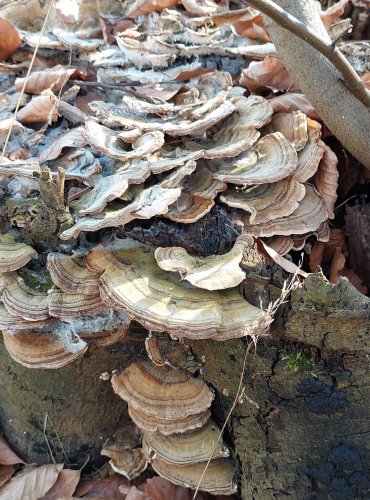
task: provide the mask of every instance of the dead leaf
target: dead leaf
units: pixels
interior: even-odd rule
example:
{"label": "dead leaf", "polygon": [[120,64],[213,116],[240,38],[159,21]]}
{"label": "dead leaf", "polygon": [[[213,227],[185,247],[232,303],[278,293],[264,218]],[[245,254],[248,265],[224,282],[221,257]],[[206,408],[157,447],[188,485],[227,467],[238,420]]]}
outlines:
{"label": "dead leaf", "polygon": [[56,481],[60,472],[63,468],[63,464],[53,464],[51,465],[43,465],[39,467],[27,466],[13,477],[10,481],[3,486],[0,491],[0,500],[29,500],[38,499],[44,496],[50,489]]}
{"label": "dead leaf", "polygon": [[[130,483],[126,478],[118,476],[112,476],[112,477],[100,480],[94,480],[81,483],[78,485],[74,494],[75,497],[94,498],[94,500],[98,499],[115,500],[125,500],[127,494],[132,485]],[[123,487],[125,494],[120,489],[120,487]],[[128,488],[128,490],[124,488]]]}
{"label": "dead leaf", "polygon": [[299,110],[304,112],[308,117],[315,120],[319,119],[319,116],[311,104],[307,99],[304,94],[296,93],[287,93],[273,98],[268,101],[272,106],[275,112],[286,112]]}
{"label": "dead leaf", "polygon": [[[126,497],[126,500],[152,500],[152,497],[140,490],[134,486],[132,486],[128,493]],[[171,496],[167,497],[167,498],[172,500],[174,498]]]}
{"label": "dead leaf", "polygon": [[320,12],[320,16],[322,21],[326,28],[328,32],[329,31],[334,22],[341,16],[343,15],[346,8],[350,0],[340,0],[330,7]]}
{"label": "dead leaf", "polygon": [[156,98],[166,101],[170,100],[173,97],[179,92],[183,85],[176,83],[171,84],[164,86],[158,84],[154,86],[134,86],[135,91],[144,96]]}
{"label": "dead leaf", "polygon": [[370,72],[368,72],[363,75],[362,75],[361,79],[366,87],[370,90]]}
{"label": "dead leaf", "polygon": [[[147,480],[145,486],[145,492],[154,500],[164,500],[168,499],[175,500],[192,500],[193,496],[192,490],[179,486],[175,485],[163,478],[159,477],[154,477]],[[202,493],[199,493],[200,496],[197,495],[197,499],[201,500]]]}
{"label": "dead leaf", "polygon": [[308,277],[308,273],[307,273],[301,269],[295,264],[289,260],[280,255],[272,248],[268,246],[261,240],[259,240],[262,244],[264,249],[271,258],[286,271],[293,274],[295,273],[304,277]]}
{"label": "dead leaf", "polygon": [[117,42],[116,41],[115,35],[128,29],[133,28],[136,26],[134,23],[121,15],[117,15],[109,13],[99,13],[99,22],[105,42],[110,45]]}
{"label": "dead leaf", "polygon": [[23,44],[19,36],[17,31],[9,21],[0,18],[0,61],[5,61]]}
{"label": "dead leaf", "polygon": [[135,18],[151,12],[157,12],[167,8],[172,7],[180,3],[180,0],[135,0],[126,13],[126,17]]}
{"label": "dead leaf", "polygon": [[348,253],[344,230],[340,228],[330,228],[329,241],[325,242],[317,241],[313,244],[310,255],[309,264],[311,272],[316,272],[318,266],[322,267],[324,273],[329,274],[336,248],[340,248],[342,253],[346,257]]}
{"label": "dead leaf", "polygon": [[353,270],[349,268],[345,265],[341,272],[341,277],[346,277],[355,288],[361,293],[365,295],[367,295],[368,291],[368,289],[365,285],[361,279]]}
{"label": "dead leaf", "polygon": [[95,92],[88,92],[84,95],[76,97],[76,105],[78,109],[87,114],[93,116],[94,114],[91,110],[88,104],[94,101],[106,101],[106,97],[102,94]]}
{"label": "dead leaf", "polygon": [[247,7],[247,8],[223,12],[212,15],[212,21],[218,26],[225,24],[232,25],[235,30],[239,35],[253,39],[269,42],[270,38],[265,29],[265,26],[263,21],[263,17],[259,11],[251,7]]}
{"label": "dead leaf", "polygon": [[78,484],[80,479],[81,471],[79,470],[63,469],[59,474],[57,480],[51,488],[41,500],[58,500],[62,498],[69,497],[73,496],[75,490]]}
{"label": "dead leaf", "polygon": [[320,194],[325,201],[328,209],[328,217],[332,220],[334,217],[334,206],[337,199],[337,193],[339,174],[337,167],[338,159],[334,152],[326,144],[325,146],[324,152],[315,176],[316,186]]}
{"label": "dead leaf", "polygon": [[334,253],[330,270],[330,275],[329,279],[330,283],[334,284],[338,284],[340,280],[341,276],[340,273],[344,267],[346,260],[345,256],[342,254],[341,249],[340,247],[336,247]]}
{"label": "dead leaf", "polygon": [[12,476],[15,470],[15,467],[12,465],[0,465],[0,487],[4,485]]}
{"label": "dead leaf", "polygon": [[[85,75],[78,70],[73,68],[68,68],[62,65],[58,65],[51,68],[40,71],[33,72],[28,78],[26,83],[25,92],[38,94],[44,90],[49,89],[56,91],[60,90],[68,81],[71,78],[84,78]],[[26,78],[16,78],[15,85],[16,90],[20,91],[23,87]]]}
{"label": "dead leaf", "polygon": [[73,24],[78,22],[80,5],[76,0],[57,0],[55,6],[55,10],[57,15],[62,22],[68,24]]}
{"label": "dead leaf", "polygon": [[208,68],[200,67],[193,70],[185,71],[179,73],[175,79],[175,81],[186,81],[204,74],[212,72],[213,70],[212,68]]}
{"label": "dead leaf", "polygon": [[5,465],[25,464],[24,463],[24,461],[17,456],[11,449],[5,440],[1,435],[0,437],[0,464]]}
{"label": "dead leaf", "polygon": [[254,61],[250,63],[248,67],[242,71],[239,83],[253,93],[258,93],[265,88],[268,88],[272,90],[286,90],[293,86],[293,82],[280,58],[272,56],[268,56],[262,61]]}
{"label": "dead leaf", "polygon": [[17,119],[23,123],[54,122],[58,119],[57,104],[54,96],[48,95],[41,95],[35,97],[25,106],[17,112]]}

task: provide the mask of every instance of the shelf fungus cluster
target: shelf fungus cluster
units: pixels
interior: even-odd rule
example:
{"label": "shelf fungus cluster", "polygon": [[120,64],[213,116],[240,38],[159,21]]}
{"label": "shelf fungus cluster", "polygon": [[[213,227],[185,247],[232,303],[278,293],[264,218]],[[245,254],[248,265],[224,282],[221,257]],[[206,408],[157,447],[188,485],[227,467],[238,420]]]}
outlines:
{"label": "shelf fungus cluster", "polygon": [[202,380],[193,376],[186,370],[165,366],[158,366],[148,362],[137,362],[132,364],[121,373],[112,377],[113,390],[128,403],[130,416],[142,433],[141,448],[137,440],[134,450],[126,451],[122,438],[120,446],[115,446],[116,451],[119,447],[120,453],[112,454],[112,447],[103,449],[102,453],[112,458],[111,463],[113,469],[131,479],[146,467],[148,463],[158,474],[174,483],[195,489],[199,485],[200,489],[215,494],[231,495],[237,490],[234,481],[235,470],[228,450],[220,438],[220,430],[210,418],[210,408],[214,394]]}

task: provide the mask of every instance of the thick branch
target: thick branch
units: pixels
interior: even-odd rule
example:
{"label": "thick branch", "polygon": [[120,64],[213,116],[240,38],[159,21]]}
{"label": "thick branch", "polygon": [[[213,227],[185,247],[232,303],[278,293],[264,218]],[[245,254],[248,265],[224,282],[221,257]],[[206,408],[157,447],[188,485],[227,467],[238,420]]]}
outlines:
{"label": "thick branch", "polygon": [[358,99],[370,108],[370,94],[357,74],[345,57],[336,46],[334,42],[330,43],[319,37],[315,31],[305,24],[297,19],[271,0],[247,0],[247,3],[272,19],[282,27],[293,33],[310,45],[327,58],[337,69],[341,74],[345,83]]}
{"label": "thick branch", "polygon": [[[326,125],[348,151],[365,166],[370,169],[370,145],[369,141],[370,119],[369,109],[355,96],[344,82],[339,72],[326,58],[307,43],[290,32],[274,20],[267,18],[266,23],[267,29],[280,56],[292,78],[313,105]],[[278,5],[306,26],[316,33],[319,38],[330,44],[331,40],[322,22],[314,0],[275,0]]]}

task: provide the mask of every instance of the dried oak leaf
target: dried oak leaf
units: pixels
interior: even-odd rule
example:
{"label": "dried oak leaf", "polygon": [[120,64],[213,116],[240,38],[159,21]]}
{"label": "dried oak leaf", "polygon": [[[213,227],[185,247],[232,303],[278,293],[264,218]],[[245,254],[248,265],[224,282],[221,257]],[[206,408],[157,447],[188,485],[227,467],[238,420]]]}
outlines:
{"label": "dried oak leaf", "polygon": [[0,489],[0,500],[5,500],[14,499],[21,500],[38,499],[43,497],[47,493],[57,480],[59,474],[63,468],[63,464],[54,464],[50,465],[43,465],[39,467],[28,466],[18,473],[6,484]]}
{"label": "dried oak leaf", "polygon": [[40,71],[35,71],[27,78],[17,78],[15,82],[15,89],[20,92],[26,80],[25,92],[38,94],[45,90],[50,88],[53,91],[58,91],[67,83],[70,78],[83,78],[84,76],[82,72],[74,68],[69,68],[59,64],[51,68],[46,68]]}
{"label": "dried oak leaf", "polygon": [[0,465],[0,488],[11,478],[15,470],[15,467],[12,465]]}
{"label": "dried oak leaf", "polygon": [[363,75],[362,75],[361,79],[366,87],[369,89],[370,89],[370,72],[368,72]]}
{"label": "dried oak leaf", "polygon": [[338,284],[340,280],[341,276],[341,272],[345,265],[346,259],[342,252],[340,247],[336,247],[333,257],[330,270],[330,277],[329,279],[330,283],[334,284]]}
{"label": "dried oak leaf", "polygon": [[23,44],[19,36],[17,31],[9,21],[5,20],[0,17],[0,34],[1,32],[0,41],[0,61],[5,61]]}
{"label": "dried oak leaf", "polygon": [[76,97],[76,105],[78,109],[88,115],[93,115],[93,114],[88,104],[94,101],[106,101],[106,97],[102,94],[94,92],[88,92],[84,95]]}
{"label": "dried oak leaf", "polygon": [[0,437],[0,464],[5,465],[12,465],[24,463],[23,460],[18,457],[11,449],[5,440],[1,435]]}
{"label": "dried oak leaf", "polygon": [[328,217],[332,220],[334,217],[334,206],[337,199],[337,193],[339,174],[337,167],[338,159],[334,152],[329,147],[325,145],[324,152],[315,176],[316,186],[320,194],[325,201],[328,209]]}
{"label": "dried oak leaf", "polygon": [[131,485],[127,479],[121,476],[116,475],[109,478],[98,480],[94,480],[83,482],[78,485],[74,494],[74,497],[92,498],[102,500],[102,499],[113,500],[125,500],[128,493],[131,487]]}
{"label": "dried oak leaf", "polygon": [[136,0],[130,7],[126,13],[126,17],[135,18],[149,13],[155,11],[157,12],[170,7],[177,5],[181,0]]}
{"label": "dried oak leaf", "polygon": [[320,16],[325,28],[329,31],[334,22],[341,16],[343,15],[346,8],[350,0],[340,0],[333,5],[324,10],[320,12]]}
{"label": "dried oak leaf", "polygon": [[272,56],[268,56],[263,61],[252,61],[247,68],[242,71],[239,83],[253,93],[258,93],[266,87],[273,90],[285,90],[293,86],[293,80],[292,80],[280,58]]}
{"label": "dried oak leaf", "polygon": [[46,122],[51,123],[57,121],[58,115],[57,107],[58,107],[56,100],[54,95],[44,94],[45,95],[36,96],[17,113],[17,118],[20,122],[27,123],[31,123]]}
{"label": "dried oak leaf", "polygon": [[51,488],[41,500],[60,500],[64,498],[72,497],[75,490],[78,484],[80,479],[81,471],[79,470],[63,469],[59,474],[57,480]]}
{"label": "dried oak leaf", "polygon": [[304,94],[296,93],[287,93],[273,98],[269,100],[269,102],[273,108],[274,112],[286,112],[299,110],[304,112],[309,118],[317,120],[319,117],[317,113],[311,104],[307,99]]}

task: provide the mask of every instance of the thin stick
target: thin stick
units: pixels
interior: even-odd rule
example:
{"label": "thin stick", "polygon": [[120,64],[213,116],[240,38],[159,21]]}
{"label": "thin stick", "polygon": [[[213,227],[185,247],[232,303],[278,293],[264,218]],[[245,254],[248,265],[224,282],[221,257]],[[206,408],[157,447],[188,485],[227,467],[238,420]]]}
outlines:
{"label": "thin stick", "polygon": [[46,25],[47,21],[49,17],[54,0],[50,0],[50,4],[43,23],[35,49],[33,53],[27,73],[20,93],[14,113],[12,119],[1,154],[0,159],[0,163],[2,162],[5,155],[8,144],[13,127],[16,120],[16,116],[18,112],[25,89],[28,82],[28,79],[30,75],[36,56]]}
{"label": "thin stick", "polygon": [[339,50],[334,42],[330,43],[320,38],[316,32],[283,9],[271,0],[245,0],[245,2],[272,19],[281,26],[297,36],[315,49],[328,59],[336,68],[342,76],[343,80],[347,86],[358,99],[366,106],[370,107],[370,94],[362,81],[343,54]]}

